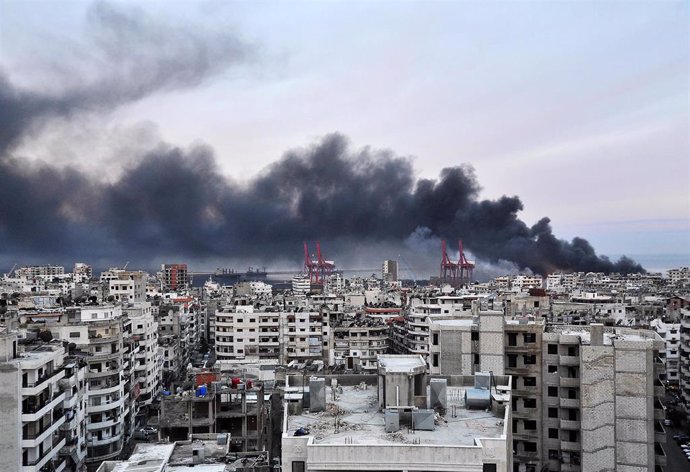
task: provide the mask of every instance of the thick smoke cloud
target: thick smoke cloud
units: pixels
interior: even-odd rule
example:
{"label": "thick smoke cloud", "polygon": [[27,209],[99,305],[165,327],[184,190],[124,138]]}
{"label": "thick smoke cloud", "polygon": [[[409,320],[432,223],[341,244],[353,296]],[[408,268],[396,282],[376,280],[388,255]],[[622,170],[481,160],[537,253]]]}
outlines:
{"label": "thick smoke cloud", "polygon": [[0,223],[4,251],[70,254],[74,257],[104,253],[123,259],[127,254],[142,257],[176,254],[180,258],[203,258],[233,254],[260,258],[292,253],[298,256],[300,241],[318,236],[324,241],[401,242],[423,227],[431,235],[450,238],[461,236],[475,256],[493,262],[507,260],[541,274],[556,270],[637,271],[642,269],[627,258],[615,263],[598,256],[588,242],[577,237],[571,243],[555,238],[546,217],[530,228],[516,216],[522,205],[518,197],[506,197],[496,200],[477,200],[479,187],[470,167],[445,168],[438,180],[415,180],[410,160],[390,154],[365,150],[352,153],[344,136],[333,134],[306,149],[289,152],[262,175],[244,186],[230,182],[219,173],[211,149],[198,147],[186,152],[173,147],[154,150],[113,184],[102,185],[73,170],[60,170],[47,166],[25,172],[13,161],[4,162],[0,198],[7,202]]}
{"label": "thick smoke cloud", "polygon": [[334,133],[305,148],[292,150],[250,182],[233,182],[219,172],[212,149],[200,145],[186,150],[162,143],[151,150],[113,182],[105,182],[74,168],[63,168],[48,164],[29,164],[13,155],[16,146],[56,118],[73,118],[83,112],[105,111],[160,91],[191,87],[252,55],[252,49],[233,36],[170,28],[135,14],[99,2],[88,15],[103,66],[101,70],[51,93],[21,90],[0,74],[0,258],[47,257],[60,260],[147,261],[162,257],[199,260],[226,257],[256,258],[265,262],[287,254],[298,256],[302,240],[319,238],[324,243],[346,247],[388,244],[402,246],[409,237],[462,239],[475,256],[489,262],[507,261],[541,274],[557,270],[637,272],[643,269],[626,257],[614,263],[596,253],[586,240],[577,238],[569,242],[554,237],[547,217],[530,227],[517,217],[523,203],[516,197],[503,197],[497,200],[479,200],[480,188],[471,166],[444,168],[438,180],[416,179],[410,159],[385,151],[352,148],[345,137]]}

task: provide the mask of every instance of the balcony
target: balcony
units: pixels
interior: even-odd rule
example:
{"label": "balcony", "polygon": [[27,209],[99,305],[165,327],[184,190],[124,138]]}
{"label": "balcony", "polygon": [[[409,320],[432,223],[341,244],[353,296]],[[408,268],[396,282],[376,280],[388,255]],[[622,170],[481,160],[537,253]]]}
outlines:
{"label": "balcony", "polygon": [[560,429],[567,430],[574,430],[579,431],[580,429],[580,421],[571,420],[567,420],[561,419],[559,424],[560,428]]}
{"label": "balcony", "polygon": [[92,353],[86,358],[87,362],[92,361],[101,361],[117,359],[121,357],[121,351],[116,351],[114,352],[110,352]]}
{"label": "balcony", "polygon": [[31,448],[39,446],[43,442],[53,433],[60,428],[60,426],[64,424],[65,420],[64,416],[62,416],[41,430],[34,433],[27,434],[22,440],[22,447],[27,448]]}
{"label": "balcony", "polygon": [[575,452],[579,452],[580,450],[580,443],[578,442],[565,441],[561,441],[561,449],[562,451]]}
{"label": "balcony", "polygon": [[119,335],[104,336],[100,335],[89,335],[88,339],[90,344],[99,344],[116,342],[120,339]]}
{"label": "balcony", "polygon": [[87,412],[90,414],[110,410],[118,407],[122,405],[124,397],[122,397],[117,400],[112,401],[107,403],[93,404],[89,404],[87,407]]}
{"label": "balcony", "polygon": [[655,464],[659,466],[665,467],[667,464],[667,459],[665,451],[661,444],[657,442],[654,443],[655,455]]}
{"label": "balcony", "polygon": [[560,355],[559,357],[559,361],[560,365],[569,366],[579,366],[580,362],[580,360],[579,356],[570,356]]}
{"label": "balcony", "polygon": [[104,370],[99,371],[93,370],[87,372],[85,378],[88,379],[100,378],[110,376],[118,376],[118,379],[121,371],[123,367],[117,367],[113,368],[109,368]]}
{"label": "balcony", "polygon": [[53,399],[42,404],[30,407],[25,410],[22,410],[22,422],[34,422],[39,420],[47,413],[63,402],[65,398],[65,392],[60,393],[53,394]]}
{"label": "balcony", "polygon": [[119,423],[119,416],[114,416],[110,418],[105,417],[103,421],[93,422],[89,422],[87,425],[87,431],[91,431],[98,430],[111,427]]}
{"label": "balcony", "polygon": [[98,395],[103,395],[118,392],[122,386],[119,379],[116,381],[111,381],[102,383],[101,385],[95,386],[90,385],[89,389],[91,396]]}
{"label": "balcony", "polygon": [[118,441],[122,439],[122,433],[120,433],[107,437],[102,437],[102,439],[93,439],[88,442],[89,446],[94,446],[92,447],[107,445]]}
{"label": "balcony", "polygon": [[31,396],[39,394],[42,391],[50,384],[55,383],[64,378],[65,372],[63,368],[61,368],[56,370],[49,374],[47,374],[40,378],[36,382],[30,383],[26,383],[22,385],[22,390],[21,392],[22,396]]}
{"label": "balcony", "polygon": [[560,387],[577,388],[581,387],[580,386],[580,378],[560,377],[559,379],[559,383]]}
{"label": "balcony", "polygon": [[62,447],[64,447],[66,441],[65,438],[57,438],[56,441],[53,441],[53,446],[49,451],[44,451],[44,455],[36,460],[23,463],[22,472],[26,471],[31,472],[39,471],[50,461],[54,458]]}
{"label": "balcony", "polygon": [[579,408],[580,406],[580,399],[561,398],[560,397],[559,402],[560,407],[565,408]]}
{"label": "balcony", "polygon": [[654,424],[654,434],[655,442],[663,444],[665,444],[667,439],[666,431],[661,422],[659,421],[655,421]]}

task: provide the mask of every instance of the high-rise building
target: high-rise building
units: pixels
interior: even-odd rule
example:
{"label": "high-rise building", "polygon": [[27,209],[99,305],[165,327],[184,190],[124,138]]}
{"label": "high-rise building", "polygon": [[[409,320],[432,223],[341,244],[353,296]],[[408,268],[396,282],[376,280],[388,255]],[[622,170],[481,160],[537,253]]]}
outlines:
{"label": "high-rise building", "polygon": [[397,282],[398,280],[398,262],[395,260],[384,260],[382,267],[382,278],[384,283]]}
{"label": "high-rise building", "polygon": [[163,264],[161,267],[162,286],[164,291],[172,291],[187,290],[189,287],[189,278],[187,264]]}

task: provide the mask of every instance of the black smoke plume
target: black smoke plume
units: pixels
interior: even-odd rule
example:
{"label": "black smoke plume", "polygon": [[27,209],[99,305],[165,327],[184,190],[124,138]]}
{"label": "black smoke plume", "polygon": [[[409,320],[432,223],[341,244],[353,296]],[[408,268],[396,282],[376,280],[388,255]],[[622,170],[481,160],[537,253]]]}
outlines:
{"label": "black smoke plume", "polygon": [[150,151],[112,183],[102,181],[74,168],[28,163],[12,154],[18,145],[57,118],[73,119],[83,112],[102,112],[160,91],[191,87],[252,55],[252,49],[234,36],[210,34],[199,30],[181,32],[141,18],[141,11],[133,14],[99,2],[88,16],[103,66],[101,73],[74,81],[58,91],[42,93],[19,89],[0,74],[0,259],[49,258],[62,260],[147,261],[163,257],[200,260],[227,257],[257,258],[266,261],[288,254],[299,257],[302,240],[316,238],[351,248],[373,244],[401,245],[414,232],[455,240],[460,237],[476,257],[491,262],[506,260],[540,274],[561,270],[635,273],[643,268],[626,257],[615,263],[598,255],[587,241],[578,237],[569,242],[554,237],[547,217],[530,227],[517,217],[523,205],[518,197],[503,197],[497,200],[479,200],[480,188],[470,165],[444,168],[438,180],[415,179],[411,161],[388,151],[354,150],[343,135],[331,134],[302,149],[291,150],[250,182],[233,182],[219,172],[212,149],[200,145],[186,150],[162,143]]}

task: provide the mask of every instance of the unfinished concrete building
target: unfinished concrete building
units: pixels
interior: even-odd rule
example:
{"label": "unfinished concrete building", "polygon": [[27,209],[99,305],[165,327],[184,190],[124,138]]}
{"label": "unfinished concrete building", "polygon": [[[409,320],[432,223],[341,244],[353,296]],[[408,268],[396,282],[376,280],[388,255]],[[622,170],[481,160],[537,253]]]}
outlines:
{"label": "unfinished concrete building", "polygon": [[665,434],[661,422],[665,416],[660,400],[665,393],[657,378],[663,366],[658,360],[658,350],[663,348],[663,340],[652,331],[605,327],[597,323],[590,326],[570,326],[548,327],[543,335],[544,373],[543,401],[547,414],[543,416],[543,463],[551,470],[571,471],[610,470],[652,471],[667,464],[664,450]]}
{"label": "unfinished concrete building", "polygon": [[182,392],[176,395],[163,396],[161,402],[160,435],[172,441],[187,439],[190,434],[221,433],[229,433],[230,451],[241,452],[262,451],[268,440],[266,436],[267,416],[267,406],[264,401],[264,389],[262,384],[231,382],[214,382],[210,385],[199,386],[195,390]]}
{"label": "unfinished concrete building", "polygon": [[524,465],[527,471],[532,466],[541,462],[542,452],[542,430],[541,426],[542,408],[542,335],[545,322],[526,317],[517,319],[506,319],[504,329],[505,373],[512,376],[512,407],[513,417],[512,422],[514,461],[517,466]]}

